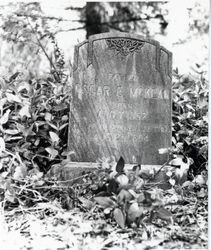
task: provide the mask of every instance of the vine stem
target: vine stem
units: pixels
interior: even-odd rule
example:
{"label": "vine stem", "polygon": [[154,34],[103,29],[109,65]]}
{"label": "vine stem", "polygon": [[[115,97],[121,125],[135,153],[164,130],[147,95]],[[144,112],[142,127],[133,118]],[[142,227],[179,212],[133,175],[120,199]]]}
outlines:
{"label": "vine stem", "polygon": [[31,24],[27,16],[28,25],[29,24],[31,28],[31,29],[35,36],[39,46],[45,55],[48,60],[50,64],[53,68],[55,71],[56,73],[57,71],[57,70],[53,62],[47,53],[42,43],[41,43],[36,31],[35,30]]}
{"label": "vine stem", "polygon": [[148,181],[153,180],[161,171],[168,163],[169,165],[169,162],[173,159],[169,159],[168,161],[163,164],[160,168],[154,175],[155,176],[153,176],[148,179]]}

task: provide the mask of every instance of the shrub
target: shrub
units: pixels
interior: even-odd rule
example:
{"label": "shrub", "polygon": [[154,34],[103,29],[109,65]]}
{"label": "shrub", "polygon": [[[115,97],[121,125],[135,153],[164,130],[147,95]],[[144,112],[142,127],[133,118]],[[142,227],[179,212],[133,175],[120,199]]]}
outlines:
{"label": "shrub", "polygon": [[[0,85],[0,153],[1,171],[9,171],[3,163],[7,157],[12,158],[28,170],[32,168],[38,168],[42,171],[46,172],[53,163],[62,161],[62,154],[67,146],[68,131],[69,93],[68,77],[64,71],[64,62],[63,57],[55,42],[53,40],[55,47],[55,62],[50,75],[45,78],[39,79],[31,79],[27,81],[24,79],[24,75],[18,72],[7,79],[2,77]],[[14,172],[16,168],[15,164],[10,170]]]}
{"label": "shrub", "polygon": [[199,73],[199,78],[192,79],[189,77],[185,77],[180,75],[175,70],[174,74],[173,89],[173,113],[172,117],[173,125],[172,124],[173,135],[172,140],[173,144],[177,149],[177,153],[184,155],[193,159],[193,162],[190,168],[194,175],[198,174],[207,167],[208,143],[208,84],[204,76],[203,72]]}

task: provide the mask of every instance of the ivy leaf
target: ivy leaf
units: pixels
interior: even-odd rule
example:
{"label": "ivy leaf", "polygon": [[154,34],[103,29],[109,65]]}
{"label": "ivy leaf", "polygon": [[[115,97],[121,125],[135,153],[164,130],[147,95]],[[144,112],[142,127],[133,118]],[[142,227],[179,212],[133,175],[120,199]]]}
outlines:
{"label": "ivy leaf", "polygon": [[117,193],[118,191],[119,184],[118,184],[116,180],[112,178],[112,179],[109,180],[108,188],[108,192],[113,193]]}
{"label": "ivy leaf", "polygon": [[205,145],[201,147],[198,153],[200,155],[207,152],[208,150],[208,145]]}
{"label": "ivy leaf", "polygon": [[0,101],[0,110],[2,113],[3,109],[3,108],[7,101],[7,98],[2,98]]}
{"label": "ivy leaf", "polygon": [[120,157],[119,161],[117,163],[116,168],[116,172],[120,173],[119,174],[123,173],[125,162],[123,158],[124,157]]}
{"label": "ivy leaf", "polygon": [[17,72],[15,73],[9,78],[9,82],[10,82],[16,79],[20,73],[21,72]]}
{"label": "ivy leaf", "polygon": [[197,192],[197,197],[199,198],[203,198],[208,194],[206,193],[204,188],[201,189],[201,190]]}
{"label": "ivy leaf", "polygon": [[53,124],[49,122],[47,122],[47,124],[57,131],[58,131],[58,128]]}
{"label": "ivy leaf", "polygon": [[58,151],[51,147],[48,147],[44,149],[50,154],[50,158],[51,160],[56,159],[54,158],[58,155]]}
{"label": "ivy leaf", "polygon": [[171,160],[169,164],[173,166],[181,166],[183,162],[182,158],[183,160],[183,156],[179,155],[175,158],[176,159]]}
{"label": "ivy leaf", "polygon": [[171,178],[168,180],[171,185],[174,186],[176,182],[174,179]]}
{"label": "ivy leaf", "polygon": [[68,123],[63,124],[60,128],[59,126],[59,131],[60,131],[64,128],[70,124]]}
{"label": "ivy leaf", "polygon": [[8,102],[14,103],[12,102],[22,103],[21,99],[16,95],[10,94],[11,93],[6,93],[6,95]]}
{"label": "ivy leaf", "polygon": [[51,131],[49,132],[50,136],[50,137],[52,141],[52,142],[57,144],[59,141],[60,140],[57,134]]}
{"label": "ivy leaf", "polygon": [[199,99],[198,100],[198,105],[200,109],[201,109],[207,106],[208,104],[207,98],[203,95],[200,95]]}
{"label": "ivy leaf", "polygon": [[138,204],[139,203],[142,203],[145,199],[144,193],[142,193],[144,192],[140,193],[137,199]]}
{"label": "ivy leaf", "polygon": [[119,185],[119,187],[122,187],[120,188],[127,186],[129,181],[128,177],[124,174],[120,174],[116,179],[116,180]]}
{"label": "ivy leaf", "polygon": [[122,209],[116,208],[115,209],[113,213],[114,218],[118,225],[123,229],[124,229],[125,225],[125,217],[122,211],[120,210]]}
{"label": "ivy leaf", "polygon": [[127,203],[126,202],[131,200],[133,197],[131,193],[127,190],[123,189],[122,188],[117,197],[117,200],[119,204],[123,203]]}
{"label": "ivy leaf", "polygon": [[101,207],[106,208],[111,207],[115,207],[116,205],[116,204],[111,198],[107,197],[95,197],[94,199]]}
{"label": "ivy leaf", "polygon": [[31,117],[31,115],[29,109],[29,105],[27,104],[28,105],[24,105],[19,112],[19,114],[21,117],[22,118],[25,116],[29,118]]}
{"label": "ivy leaf", "polygon": [[51,113],[47,112],[45,114],[45,120],[49,122],[52,120],[52,116]]}
{"label": "ivy leaf", "polygon": [[9,118],[9,114],[11,111],[9,108],[0,119],[0,124],[2,125],[7,123]]}
{"label": "ivy leaf", "polygon": [[142,215],[144,210],[143,211],[143,207],[139,206],[137,202],[135,202],[131,204],[128,210],[128,214],[127,212],[129,222],[135,222],[136,220],[137,219]]}
{"label": "ivy leaf", "polygon": [[15,129],[7,129],[2,131],[6,134],[12,135],[16,135],[20,133],[19,130]]}
{"label": "ivy leaf", "polygon": [[17,89],[18,92],[20,92],[24,90],[28,91],[27,92],[27,94],[30,90],[30,85],[26,82],[22,82],[21,84]]}
{"label": "ivy leaf", "polygon": [[187,175],[187,172],[189,168],[189,162],[186,163],[182,162],[181,166],[175,170],[175,176],[179,178],[181,178]]}
{"label": "ivy leaf", "polygon": [[4,150],[5,152],[5,142],[3,138],[1,136],[0,139],[0,155]]}

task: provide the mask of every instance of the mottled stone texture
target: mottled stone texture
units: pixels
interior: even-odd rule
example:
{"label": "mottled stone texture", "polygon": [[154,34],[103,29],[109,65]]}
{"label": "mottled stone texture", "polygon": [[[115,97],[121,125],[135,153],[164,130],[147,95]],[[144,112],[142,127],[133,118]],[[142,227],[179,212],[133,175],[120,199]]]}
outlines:
{"label": "mottled stone texture", "polygon": [[158,155],[158,148],[171,147],[171,88],[172,54],[157,42],[153,40],[149,40],[139,36],[119,32],[117,33],[108,33],[100,34],[89,37],[89,39],[75,47],[75,53],[73,71],[73,82],[70,111],[69,142],[69,149],[75,151],[73,161],[88,162],[95,162],[103,157],[111,158],[113,155],[116,160],[122,155],[127,163],[135,163],[142,158],[142,164],[162,164],[167,160],[168,155]]}

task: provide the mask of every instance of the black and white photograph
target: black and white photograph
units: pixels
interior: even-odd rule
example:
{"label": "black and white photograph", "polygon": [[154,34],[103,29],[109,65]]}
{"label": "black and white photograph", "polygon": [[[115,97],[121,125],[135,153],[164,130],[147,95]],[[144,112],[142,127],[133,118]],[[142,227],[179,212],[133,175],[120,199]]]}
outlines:
{"label": "black and white photograph", "polygon": [[209,70],[209,44],[210,2],[206,0],[91,1],[63,0],[0,0],[0,7],[0,250],[149,250],[204,250],[208,249],[208,122]]}

